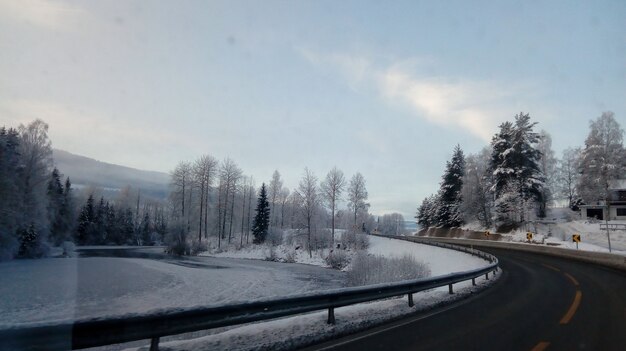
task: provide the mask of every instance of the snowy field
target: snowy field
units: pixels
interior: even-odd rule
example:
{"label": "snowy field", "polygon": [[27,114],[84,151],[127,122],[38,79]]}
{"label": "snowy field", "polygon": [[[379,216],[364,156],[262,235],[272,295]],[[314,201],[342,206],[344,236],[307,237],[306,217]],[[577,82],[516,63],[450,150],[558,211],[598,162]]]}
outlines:
{"label": "snowy field", "polygon": [[[313,266],[296,264],[287,265],[273,262],[197,257],[186,259],[154,259],[111,257],[56,258],[29,260],[16,260],[0,263],[0,328],[20,325],[142,313],[167,308],[185,308],[200,305],[211,305],[269,297],[304,293],[342,287],[345,273]],[[139,249],[144,255],[154,249]]]}
{"label": "snowy field", "polygon": [[[159,346],[161,350],[171,351],[200,350],[291,350],[368,328],[386,321],[433,308],[440,305],[468,297],[492,284],[495,280],[477,279],[477,286],[473,287],[470,281],[454,285],[455,294],[449,295],[447,286],[414,294],[415,307],[408,307],[406,297],[390,299],[339,308],[335,310],[337,322],[334,326],[326,324],[327,312],[323,311],[264,322],[253,323],[220,330],[209,331],[209,335],[187,340],[163,341]],[[390,257],[398,257],[407,254],[429,265],[434,276],[483,267],[488,264],[485,260],[463,253],[451,250],[393,239],[370,236],[370,253]],[[149,347],[127,349],[146,351]]]}

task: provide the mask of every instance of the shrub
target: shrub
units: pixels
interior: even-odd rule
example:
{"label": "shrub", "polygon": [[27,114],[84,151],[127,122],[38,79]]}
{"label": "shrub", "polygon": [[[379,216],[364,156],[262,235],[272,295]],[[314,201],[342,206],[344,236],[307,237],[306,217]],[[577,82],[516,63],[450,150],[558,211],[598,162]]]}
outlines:
{"label": "shrub", "polygon": [[282,244],[283,242],[283,238],[284,234],[282,230],[277,228],[271,228],[268,232],[266,239],[266,243],[273,246],[277,246]]}
{"label": "shrub", "polygon": [[351,270],[347,273],[348,284],[354,286],[393,282],[416,279],[430,276],[430,269],[425,263],[415,260],[414,257],[407,255],[397,258],[388,258],[381,256],[369,255],[363,252],[359,252],[353,260]]}
{"label": "shrub", "polygon": [[191,255],[196,255],[201,252],[204,252],[208,250],[208,247],[206,242],[197,241],[193,240],[191,244]]}
{"label": "shrub", "polygon": [[296,253],[294,249],[289,249],[291,250],[287,251],[285,258],[285,262],[288,263],[296,263]]}
{"label": "shrub", "polygon": [[268,261],[274,261],[274,262],[278,260],[278,258],[276,254],[275,249],[273,245],[267,245],[267,248],[265,260]]}
{"label": "shrub", "polygon": [[65,257],[74,257],[75,255],[75,245],[73,242],[69,241],[64,241],[61,245],[61,247],[63,251],[62,256]]}
{"label": "shrub", "polygon": [[174,223],[169,229],[165,236],[165,242],[167,249],[170,254],[180,256],[185,255],[189,255],[191,252],[191,248],[187,241],[187,233],[186,226],[181,223]]}
{"label": "shrub", "polygon": [[330,250],[329,255],[325,258],[325,262],[332,268],[337,269],[342,269],[348,266],[350,262],[350,257],[342,250]]}

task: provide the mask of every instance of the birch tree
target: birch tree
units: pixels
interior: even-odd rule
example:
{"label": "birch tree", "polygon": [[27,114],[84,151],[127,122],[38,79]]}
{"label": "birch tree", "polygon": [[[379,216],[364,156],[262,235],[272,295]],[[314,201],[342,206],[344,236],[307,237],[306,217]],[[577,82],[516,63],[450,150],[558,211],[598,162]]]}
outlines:
{"label": "birch tree", "polygon": [[368,198],[368,192],[367,192],[365,180],[361,173],[356,173],[351,179],[349,185],[347,194],[348,196],[348,206],[353,213],[354,225],[355,231],[357,227],[357,216],[359,211],[363,210],[367,211],[369,204],[365,202]]}
{"label": "birch tree", "polygon": [[312,257],[311,245],[312,227],[312,221],[315,216],[318,205],[319,207],[318,187],[317,189],[318,180],[312,171],[307,168],[305,168],[303,177],[301,179],[297,190],[297,194],[300,200],[301,210],[306,224],[308,249],[310,257]]}
{"label": "birch tree", "polygon": [[333,239],[335,232],[335,215],[337,202],[340,201],[345,185],[345,178],[343,172],[335,167],[327,173],[325,180],[321,184],[321,195],[326,204],[331,211],[331,224]]}

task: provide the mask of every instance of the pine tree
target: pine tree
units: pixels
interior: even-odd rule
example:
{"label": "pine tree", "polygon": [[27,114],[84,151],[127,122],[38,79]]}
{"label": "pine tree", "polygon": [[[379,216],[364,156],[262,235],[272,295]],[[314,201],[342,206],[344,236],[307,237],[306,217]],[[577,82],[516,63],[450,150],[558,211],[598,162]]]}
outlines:
{"label": "pine tree", "polygon": [[60,175],[58,169],[54,168],[49,179],[47,191],[48,199],[48,212],[50,227],[50,239],[54,244],[58,245],[65,240],[65,228],[63,215],[64,189],[60,179]]}
{"label": "pine tree", "polygon": [[465,161],[463,153],[459,145],[457,145],[454,150],[452,158],[446,165],[446,169],[442,178],[439,195],[439,200],[440,204],[437,215],[437,225],[444,227],[458,227],[464,222],[459,208],[462,202],[461,192],[463,183],[463,178],[465,170]]}
{"label": "pine tree", "polygon": [[254,218],[252,231],[254,239],[253,241],[256,245],[264,242],[268,232],[269,225],[270,213],[269,202],[268,202],[265,184],[263,182],[259,195],[256,210],[256,214]]}
{"label": "pine tree", "polygon": [[[513,212],[506,214],[514,222],[523,222],[528,208],[532,207],[541,201],[544,178],[540,170],[539,161],[542,153],[534,147],[539,142],[539,134],[532,132],[536,122],[531,124],[529,114],[521,113],[515,116],[515,123],[506,122],[500,125],[500,130],[492,140],[492,154],[490,166],[493,177],[493,185],[492,189],[495,193],[496,199],[496,211],[499,211],[499,218],[503,218],[505,210],[509,211],[513,208]],[[503,203],[503,201],[517,201],[513,204]]]}
{"label": "pine tree", "polygon": [[77,244],[82,245],[86,244],[93,243],[94,221],[95,218],[94,201],[92,193],[87,200],[86,204],[82,208],[78,220],[76,232],[76,240]]}

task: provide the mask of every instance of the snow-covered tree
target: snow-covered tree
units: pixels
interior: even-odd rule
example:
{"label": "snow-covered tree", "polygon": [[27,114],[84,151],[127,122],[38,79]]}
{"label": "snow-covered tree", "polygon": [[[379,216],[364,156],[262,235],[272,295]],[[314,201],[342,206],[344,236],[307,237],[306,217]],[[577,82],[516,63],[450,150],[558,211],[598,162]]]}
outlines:
{"label": "snow-covered tree", "polygon": [[579,194],[585,203],[591,203],[606,200],[608,193],[608,184],[610,180],[622,178],[626,176],[626,152],[623,145],[623,131],[614,116],[614,112],[605,112],[595,120],[590,122],[590,132],[585,141],[585,146],[582,152],[579,166],[580,176],[577,188]]}
{"label": "snow-covered tree", "polygon": [[422,228],[426,228],[437,225],[437,219],[438,207],[439,201],[437,195],[431,195],[425,198],[424,198],[418,209],[416,219],[417,217],[417,222]]}
{"label": "snow-covered tree", "polygon": [[462,151],[459,145],[454,148],[452,159],[446,163],[446,168],[442,177],[442,181],[440,184],[440,189],[438,197],[439,203],[437,215],[437,222],[438,226],[447,227],[459,227],[463,222],[463,217],[459,208],[461,206],[462,198],[461,193],[463,182],[463,178],[465,170],[465,159]]}
{"label": "snow-covered tree", "polygon": [[343,172],[335,167],[328,172],[320,187],[322,197],[325,203],[331,211],[331,225],[333,238],[335,233],[335,215],[337,202],[340,201],[345,185],[345,180]]}
{"label": "snow-covered tree", "polygon": [[478,220],[482,226],[488,228],[492,226],[493,193],[490,191],[491,187],[491,175],[489,171],[489,160],[491,155],[491,151],[490,147],[485,147],[481,152],[475,155],[470,155],[466,157],[466,171],[463,179],[462,202],[460,209],[464,216],[465,221],[471,221]]}
{"label": "snow-covered tree", "polygon": [[254,219],[252,230],[253,238],[254,236],[253,242],[257,244],[263,243],[266,239],[269,227],[270,214],[270,210],[265,183],[262,183],[257,203],[256,212]]}
{"label": "snow-covered tree", "polygon": [[[539,141],[539,135],[532,131],[537,122],[531,124],[529,114],[521,113],[515,116],[515,123],[506,122],[500,125],[500,131],[492,138],[492,155],[490,164],[493,180],[492,189],[498,202],[502,203],[502,198],[509,199],[506,201],[516,201],[517,217],[519,222],[523,222],[532,208],[541,200],[544,181],[539,164],[541,152],[535,148]],[[517,194],[505,194],[505,192],[514,192]]]}
{"label": "snow-covered tree", "polygon": [[558,164],[557,180],[558,182],[559,193],[568,200],[568,206],[573,209],[575,208],[574,204],[578,197],[576,186],[580,175],[579,168],[581,153],[581,148],[568,148],[563,151],[562,157]]}
{"label": "snow-covered tree", "polygon": [[365,202],[368,198],[368,192],[367,192],[365,180],[362,174],[357,172],[351,179],[349,185],[347,193],[348,197],[348,206],[353,214],[354,224],[353,222],[354,228],[358,228],[357,221],[358,213],[363,210],[366,214],[369,207],[369,204]]}
{"label": "snow-covered tree", "polygon": [[271,227],[275,226],[278,220],[278,211],[276,211],[276,204],[283,186],[283,182],[280,174],[278,170],[275,170],[273,173],[272,178],[269,184],[268,190],[268,194],[270,205],[270,210],[272,214],[270,221],[270,225]]}
{"label": "snow-covered tree", "polygon": [[319,206],[319,193],[317,185],[318,181],[314,173],[307,168],[305,168],[304,174],[300,181],[297,191],[298,198],[300,199],[300,203],[301,211],[307,231],[307,239],[309,255],[312,257],[311,245],[311,241],[313,229],[313,221]]}
{"label": "snow-covered tree", "polygon": [[557,192],[557,166],[558,162],[552,149],[552,139],[549,133],[544,130],[540,130],[538,143],[536,147],[540,153],[539,166],[544,179],[544,184],[541,190],[541,194],[539,202],[539,217],[546,217],[546,210],[548,203],[553,200],[554,196]]}

